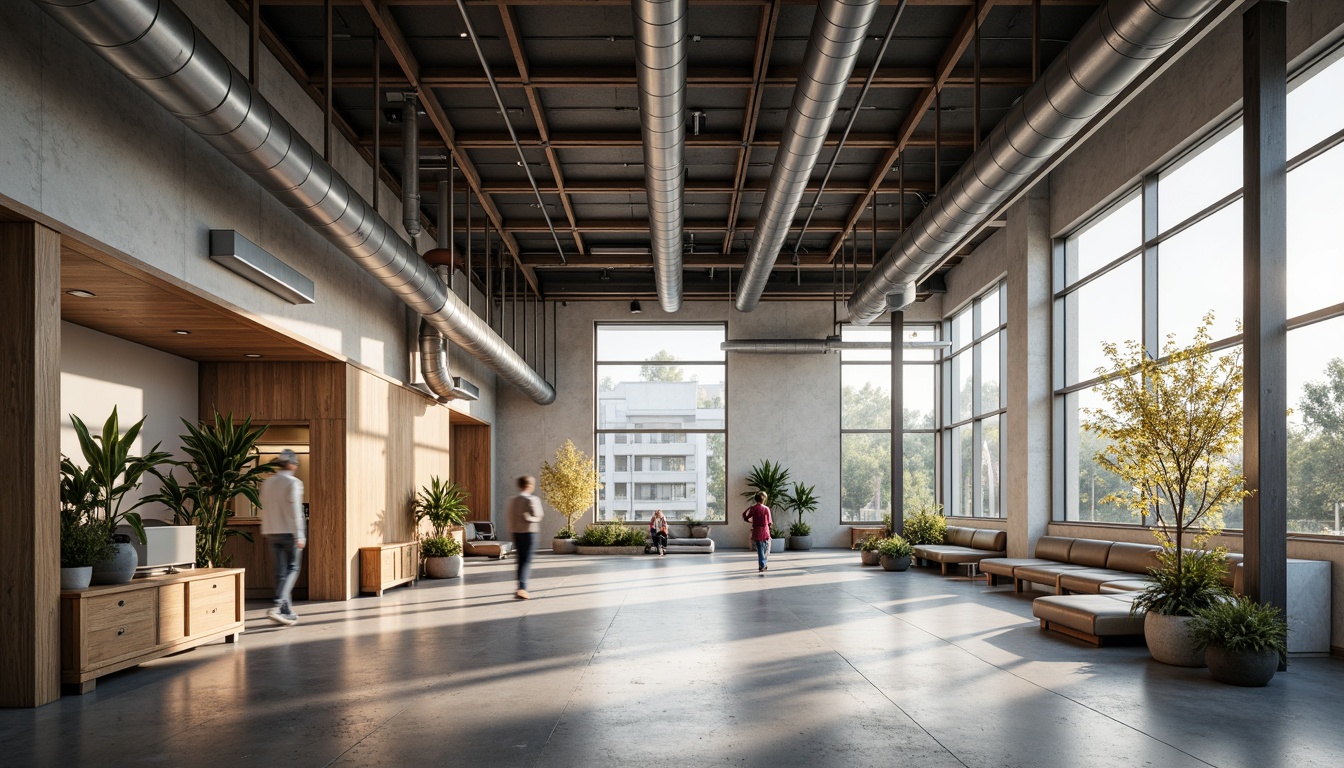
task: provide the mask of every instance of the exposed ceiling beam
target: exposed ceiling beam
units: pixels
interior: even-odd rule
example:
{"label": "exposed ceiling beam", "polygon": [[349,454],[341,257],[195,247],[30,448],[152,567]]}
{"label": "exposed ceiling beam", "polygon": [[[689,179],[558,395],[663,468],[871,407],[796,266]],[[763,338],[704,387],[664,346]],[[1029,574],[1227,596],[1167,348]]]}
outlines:
{"label": "exposed ceiling beam", "polygon": [[[573,150],[605,150],[615,148],[638,148],[642,146],[639,132],[599,132],[590,134],[559,133],[549,134],[549,141],[536,134],[518,134],[519,143],[525,147]],[[512,138],[505,132],[493,133],[463,133],[455,135],[454,146],[461,149],[513,149]],[[742,149],[742,143],[734,134],[702,134],[686,137],[687,147],[693,149]],[[899,146],[897,137],[880,133],[851,133],[845,145],[847,149],[891,149]],[[971,148],[972,138],[969,133],[952,134],[944,132],[941,138],[941,148]],[[931,148],[935,146],[935,138],[931,135],[909,136],[903,146],[910,148]],[[776,148],[781,140],[779,134],[765,134],[751,142],[752,148]],[[399,134],[383,137],[381,144],[383,148],[398,148],[402,145]],[[444,148],[444,142],[422,137],[420,144],[422,149]],[[827,139],[825,147],[835,146],[839,138],[838,132],[833,139]],[[360,140],[362,146],[372,146],[372,136]]]}
{"label": "exposed ceiling beam", "polygon": [[[846,225],[834,238],[828,254],[829,259],[835,258],[850,230],[855,227],[866,209],[872,195],[887,177],[891,168],[905,149],[909,147],[920,122],[933,104],[938,93],[955,69],[958,62],[974,38],[976,28],[982,24],[996,4],[996,0],[982,0],[978,17],[973,3],[965,15],[956,33],[941,58],[937,69],[935,83],[922,91],[895,137],[895,144],[887,153],[870,177],[869,190],[858,198],[846,219]],[[947,136],[942,135],[942,147],[949,146]]]}
{"label": "exposed ceiling beam", "polygon": [[[568,181],[563,191],[570,196],[584,196],[617,194],[644,195],[647,190],[642,180],[634,179]],[[530,199],[534,195],[531,185],[525,181],[486,180],[482,182],[486,193],[495,196],[527,195]],[[687,194],[720,195],[730,195],[736,190],[729,181],[709,181],[688,179],[685,190]],[[869,190],[864,181],[832,182],[827,187],[826,194],[863,194]],[[931,194],[932,182],[914,182],[907,180],[904,186],[906,195]],[[766,179],[749,180],[745,188],[749,192],[763,192],[768,184]],[[878,189],[878,195],[898,195],[901,187],[893,182],[884,185]],[[553,185],[538,184],[542,194],[557,194],[560,190]],[[424,181],[421,186],[422,193],[434,192],[437,188],[433,181]],[[816,185],[808,187],[807,192],[814,193],[818,190]]]}
{"label": "exposed ceiling beam", "polygon": [[[614,234],[641,234],[648,236],[648,223],[646,219],[592,219],[577,221],[576,228],[583,232]],[[544,221],[518,220],[505,222],[505,231],[514,234],[550,234]],[[712,220],[687,220],[683,229],[688,232],[705,232],[718,233],[723,231],[724,225],[721,219]],[[839,220],[825,221],[814,221],[808,227],[809,233],[841,233],[845,223]],[[879,222],[879,232],[899,232],[895,222]],[[738,229],[742,231],[752,231],[757,223],[753,221],[738,222]],[[801,220],[790,228],[791,232],[801,231]]]}
{"label": "exposed ceiling beam", "polygon": [[731,253],[732,241],[740,209],[743,185],[745,184],[753,140],[763,99],[763,83],[767,73],[771,50],[781,8],[779,1],[761,9],[753,67],[753,84],[748,96],[747,116],[741,135],[741,148],[738,154],[734,177],[734,191],[730,204],[727,221],[720,249],[723,254]]}

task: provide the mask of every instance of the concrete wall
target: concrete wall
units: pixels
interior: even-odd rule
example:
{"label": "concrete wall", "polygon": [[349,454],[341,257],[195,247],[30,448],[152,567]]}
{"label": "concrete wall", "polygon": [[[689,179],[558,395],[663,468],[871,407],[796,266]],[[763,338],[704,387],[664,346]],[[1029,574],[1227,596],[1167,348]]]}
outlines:
{"label": "concrete wall", "polygon": [[[77,415],[94,435],[100,433],[104,422],[116,406],[122,431],[142,418],[148,417],[132,450],[142,454],[159,442],[162,449],[181,455],[179,435],[183,433],[182,417],[195,422],[198,414],[198,365],[194,362],[63,321],[61,329],[61,452],[81,466],[86,466],[70,415]],[[127,495],[126,504],[158,490],[158,481],[150,476],[139,490]],[[169,514],[159,504],[143,506],[139,511],[146,517],[169,518]]]}

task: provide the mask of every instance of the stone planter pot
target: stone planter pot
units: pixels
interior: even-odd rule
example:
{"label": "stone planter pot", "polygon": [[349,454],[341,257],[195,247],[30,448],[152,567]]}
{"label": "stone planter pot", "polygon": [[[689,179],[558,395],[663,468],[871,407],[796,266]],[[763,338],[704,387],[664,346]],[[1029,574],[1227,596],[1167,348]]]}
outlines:
{"label": "stone planter pot", "polygon": [[102,562],[92,566],[92,574],[91,583],[97,585],[118,584],[129,583],[134,577],[138,562],[136,551],[130,543],[116,542],[116,551],[112,557]]}
{"label": "stone planter pot", "polygon": [[84,566],[86,567],[60,568],[61,574],[60,588],[62,591],[73,590],[82,590],[87,588],[90,584],[92,573],[92,566]]}
{"label": "stone planter pot", "polygon": [[793,551],[810,551],[812,548],[812,536],[791,536],[788,537],[788,548]]}
{"label": "stone planter pot", "polygon": [[554,538],[552,541],[552,551],[556,554],[575,554],[577,547],[573,538]]}
{"label": "stone planter pot", "polygon": [[589,546],[579,545],[576,547],[578,555],[637,555],[641,556],[645,553],[643,546]]}
{"label": "stone planter pot", "polygon": [[865,566],[872,566],[879,565],[880,561],[880,554],[875,551],[861,551],[861,563]]}
{"label": "stone planter pot", "polygon": [[781,553],[785,551],[786,539],[784,538],[771,538],[769,550],[770,553]]}
{"label": "stone planter pot", "polygon": [[904,571],[908,570],[911,564],[911,557],[908,556],[899,558],[883,555],[878,558],[882,567],[885,571]]}
{"label": "stone planter pot", "polygon": [[1277,671],[1280,659],[1276,651],[1231,651],[1218,646],[1210,646],[1205,649],[1204,657],[1210,673],[1214,679],[1227,684],[1246,687],[1259,687],[1267,685]]}
{"label": "stone planter pot", "polygon": [[456,578],[461,574],[463,563],[463,555],[444,557],[424,557],[424,570],[426,577],[438,579]]}
{"label": "stone planter pot", "polygon": [[709,535],[709,526],[705,525],[689,526],[689,533],[691,538],[707,538]]}
{"label": "stone planter pot", "polygon": [[1205,665],[1203,652],[1195,648],[1190,638],[1189,627],[1190,617],[1170,616],[1149,612],[1145,615],[1144,628],[1145,640],[1152,657],[1159,662],[1182,667],[1201,667]]}

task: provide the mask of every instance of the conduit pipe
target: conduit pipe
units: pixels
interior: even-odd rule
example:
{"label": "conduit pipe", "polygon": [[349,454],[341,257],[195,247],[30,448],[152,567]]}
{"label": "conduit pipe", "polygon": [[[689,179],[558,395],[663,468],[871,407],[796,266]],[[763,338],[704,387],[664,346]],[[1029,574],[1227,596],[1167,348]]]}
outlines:
{"label": "conduit pipe", "polygon": [[797,211],[812,171],[820,154],[840,100],[844,93],[879,2],[875,0],[823,0],[816,12],[801,73],[799,77],[740,282],[735,304],[738,311],[749,312],[756,308]]}
{"label": "conduit pipe", "polygon": [[371,274],[452,341],[539,404],[554,401],[556,392],[452,293],[425,262],[269,104],[170,0],[34,0],[40,7],[250,176],[313,228]]}
{"label": "conduit pipe", "polygon": [[957,173],[942,188],[929,207],[917,217],[847,301],[850,321],[867,325],[888,309],[888,296],[936,267],[970,232],[981,224],[997,207],[1018,192],[1031,175],[1046,164],[1109,103],[1198,22],[1217,0],[1110,0],[1095,13],[1034,85],[1023,95]]}
{"label": "conduit pipe", "polygon": [[[824,339],[750,339],[725,341],[720,344],[721,350],[727,352],[765,354],[818,354],[841,350],[890,350],[891,346],[889,342],[875,342],[841,341],[838,337]],[[902,347],[908,349],[945,349],[950,347],[950,341],[907,341],[902,343]]]}
{"label": "conduit pipe", "polygon": [[637,74],[652,255],[656,289],[661,308],[667,313],[680,310],[683,291],[684,158],[686,66],[685,47],[687,0],[632,0],[637,60]]}
{"label": "conduit pipe", "polygon": [[421,196],[419,186],[420,173],[418,116],[419,108],[417,95],[412,92],[404,93],[402,109],[403,168],[402,185],[403,224],[407,234],[414,238],[420,234],[420,208]]}

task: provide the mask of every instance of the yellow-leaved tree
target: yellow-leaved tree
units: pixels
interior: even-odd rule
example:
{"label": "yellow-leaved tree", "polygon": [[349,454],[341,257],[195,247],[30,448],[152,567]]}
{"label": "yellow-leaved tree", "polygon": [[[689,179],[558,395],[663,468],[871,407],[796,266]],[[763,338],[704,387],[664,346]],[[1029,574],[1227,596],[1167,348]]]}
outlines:
{"label": "yellow-leaved tree", "polygon": [[1243,378],[1240,346],[1215,353],[1209,346],[1213,313],[1206,313],[1191,345],[1180,349],[1169,336],[1160,359],[1153,359],[1139,342],[1127,341],[1122,348],[1110,342],[1102,346],[1111,366],[1096,389],[1109,407],[1085,410],[1084,428],[1097,434],[1107,446],[1093,457],[1096,463],[1120,477],[1131,489],[1110,494],[1102,502],[1119,502],[1138,515],[1154,515],[1156,523],[1155,533],[1180,574],[1185,533],[1199,527],[1194,543],[1200,547],[1222,528],[1223,509],[1247,496],[1239,464],[1243,419],[1242,396]]}
{"label": "yellow-leaved tree", "polygon": [[573,526],[576,520],[593,505],[596,493],[602,485],[592,459],[576,448],[571,440],[567,440],[557,451],[553,462],[543,462],[540,478],[540,489],[545,500],[566,518],[566,525],[556,538],[572,538],[575,534]]}

